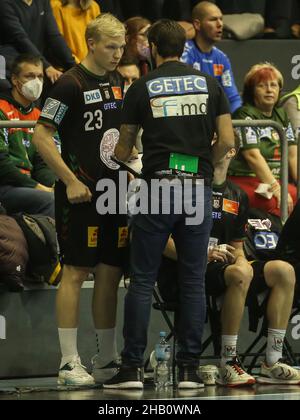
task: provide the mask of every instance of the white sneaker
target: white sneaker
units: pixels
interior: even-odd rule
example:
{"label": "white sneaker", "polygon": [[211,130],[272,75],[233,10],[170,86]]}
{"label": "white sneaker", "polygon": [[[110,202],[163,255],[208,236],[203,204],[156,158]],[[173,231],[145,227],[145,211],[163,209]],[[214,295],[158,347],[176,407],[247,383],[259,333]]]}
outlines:
{"label": "white sneaker", "polygon": [[218,375],[216,379],[216,383],[223,386],[230,387],[235,387],[252,385],[256,382],[254,377],[245,372],[240,361],[237,356],[232,360],[227,362],[224,367],[220,367],[218,370]]}
{"label": "white sneaker", "polygon": [[84,386],[91,385],[95,385],[95,382],[92,376],[88,374],[85,367],[81,363],[80,357],[78,356],[68,363],[62,367],[59,371],[57,383],[60,385]]}
{"label": "white sneaker", "polygon": [[92,359],[91,361],[92,365],[92,375],[96,383],[102,383],[110,379],[118,373],[121,365],[121,359],[119,358],[108,363],[102,361],[99,354],[96,354]]}
{"label": "white sneaker", "polygon": [[257,379],[257,383],[268,384],[283,384],[300,385],[300,370],[293,368],[280,360],[272,366],[268,367],[264,362],[261,365],[260,373]]}

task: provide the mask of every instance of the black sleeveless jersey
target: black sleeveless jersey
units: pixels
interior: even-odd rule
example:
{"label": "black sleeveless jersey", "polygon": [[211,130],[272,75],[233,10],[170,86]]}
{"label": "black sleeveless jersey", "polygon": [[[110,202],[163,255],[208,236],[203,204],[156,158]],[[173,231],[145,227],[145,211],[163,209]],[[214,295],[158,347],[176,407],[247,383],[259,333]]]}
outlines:
{"label": "black sleeveless jersey", "polygon": [[83,66],[79,64],[68,71],[57,81],[51,90],[42,111],[39,122],[53,126],[58,130],[62,146],[62,158],[79,179],[90,186],[94,186],[101,177],[116,177],[118,166],[110,160],[110,156],[113,151],[119,137],[120,117],[123,94],[123,82],[121,77],[117,72],[109,73],[103,76],[94,75]]}
{"label": "black sleeveless jersey", "polygon": [[247,194],[236,185],[229,181],[226,181],[225,183],[219,186],[213,185],[213,226],[210,237],[218,239],[219,244],[229,243],[232,241],[242,241],[245,237],[245,227],[247,222],[248,202]]}

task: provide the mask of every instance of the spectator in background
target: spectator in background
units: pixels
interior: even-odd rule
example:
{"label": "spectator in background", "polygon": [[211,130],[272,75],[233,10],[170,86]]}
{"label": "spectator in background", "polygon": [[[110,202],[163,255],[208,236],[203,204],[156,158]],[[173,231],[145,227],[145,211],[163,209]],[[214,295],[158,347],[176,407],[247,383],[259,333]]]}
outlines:
{"label": "spectator in background", "polygon": [[195,69],[200,70],[216,78],[222,86],[227,97],[230,103],[230,109],[232,113],[241,106],[241,100],[236,86],[234,80],[230,62],[227,56],[220,50],[213,45],[222,39],[223,26],[222,13],[220,9],[215,5],[207,1],[202,1],[193,8],[192,15],[192,19],[196,34],[195,39],[187,41],[185,47],[181,60],[186,63],[192,65]]}
{"label": "spectator in background", "polygon": [[[135,81],[141,77],[141,74],[138,61],[135,57],[129,56],[124,54],[121,59],[117,68],[117,71],[123,76],[124,80],[124,95],[127,91],[134,81]],[[136,145],[133,149],[130,159],[131,160],[138,158],[138,153],[142,151],[142,145],[141,140],[142,130],[140,130],[137,136]]]}
{"label": "spectator in background", "polygon": [[121,59],[117,68],[117,71],[123,76],[125,85],[124,88],[124,92],[126,92],[130,86],[135,80],[139,79],[141,74],[140,73],[139,62],[135,57],[129,56],[124,54]]}
{"label": "spectator in background", "polygon": [[296,38],[300,38],[300,0],[292,0],[292,5],[291,20],[290,25],[291,23],[291,29],[292,35]]}
{"label": "spectator in background", "polygon": [[224,0],[217,0],[216,3],[225,14],[246,13],[259,13],[265,18],[265,38],[271,38],[284,37],[288,35],[288,22],[292,15],[292,4],[294,0],[288,0],[284,1],[280,0],[230,0],[232,1]]}
{"label": "spectator in background", "polygon": [[150,68],[150,53],[148,40],[147,35],[149,27],[150,29],[151,22],[147,19],[139,16],[135,16],[125,21],[126,31],[126,41],[125,54],[138,58],[141,75],[147,74]]}
{"label": "spectator in background", "polygon": [[[124,20],[124,18],[121,7],[120,2],[120,0],[96,0],[99,5],[101,8],[101,12],[104,13],[108,12],[111,13],[119,19]],[[127,1],[128,8],[131,3],[133,3],[131,1],[129,2]],[[136,15],[136,13],[133,14]]]}
{"label": "spectator in background", "polygon": [[[46,76],[53,83],[61,76],[62,72],[53,66],[57,66],[65,70],[71,68],[75,63],[70,51],[65,41],[59,31],[50,6],[49,0],[0,0],[0,38],[2,46],[0,52],[6,59],[8,74],[9,75],[10,66],[14,58],[21,53],[28,53],[36,55],[41,55]],[[51,50],[52,60],[50,63],[45,55]]]}
{"label": "spectator in background", "polygon": [[85,37],[85,32],[87,24],[94,19],[100,14],[100,6],[93,0],[51,0],[51,5],[55,19],[59,29],[72,53],[77,63],[81,62],[88,52]]}
{"label": "spectator in background", "polygon": [[[279,182],[281,170],[281,147],[278,133],[271,127],[265,128],[247,128],[244,134],[239,130],[241,137],[241,149],[236,159],[232,161],[229,170],[231,180],[242,188],[248,195],[250,207],[259,208],[276,215],[280,216],[280,209],[281,187]],[[243,96],[243,106],[232,116],[236,119],[263,120],[270,119],[280,124],[285,130],[289,148],[289,174],[292,181],[297,183],[297,143],[295,139],[291,124],[284,109],[278,106],[279,93],[283,86],[283,77],[277,68],[269,63],[261,63],[252,67],[245,77]],[[296,185],[289,183],[288,205],[290,214],[297,197]]]}
{"label": "spectator in background", "polygon": [[286,1],[278,0],[266,0],[265,11],[265,38],[285,38],[290,36],[288,24],[292,16],[292,6],[293,0],[284,0]]}
{"label": "spectator in background", "polygon": [[285,110],[292,125],[295,134],[297,139],[300,132],[300,85],[298,85],[298,87],[293,91],[287,94],[283,97],[281,99],[280,104]]}
{"label": "spectator in background", "polygon": [[191,23],[187,21],[183,21],[181,20],[177,22],[181,25],[185,32],[186,38],[188,40],[190,40],[194,38],[196,34],[195,29],[192,23]]}
{"label": "spectator in background", "polygon": [[[31,214],[44,214],[54,218],[54,196],[52,187],[55,181],[54,173],[47,167],[31,142],[34,128],[6,128],[0,130],[0,201],[9,213],[24,212]],[[0,95],[0,120],[5,121],[18,120],[22,121],[31,120],[35,121],[39,118],[40,112],[34,105],[34,101],[38,99],[42,91],[43,83],[43,65],[39,56],[21,55],[14,62],[12,68],[12,89],[7,91]]]}

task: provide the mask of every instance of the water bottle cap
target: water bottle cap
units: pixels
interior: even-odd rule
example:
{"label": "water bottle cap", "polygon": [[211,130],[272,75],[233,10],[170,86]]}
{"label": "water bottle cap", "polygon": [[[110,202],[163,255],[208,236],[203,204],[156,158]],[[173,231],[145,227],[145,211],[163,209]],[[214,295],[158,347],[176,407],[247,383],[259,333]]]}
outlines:
{"label": "water bottle cap", "polygon": [[161,331],[159,335],[161,336],[159,337],[166,337],[166,332],[162,331]]}

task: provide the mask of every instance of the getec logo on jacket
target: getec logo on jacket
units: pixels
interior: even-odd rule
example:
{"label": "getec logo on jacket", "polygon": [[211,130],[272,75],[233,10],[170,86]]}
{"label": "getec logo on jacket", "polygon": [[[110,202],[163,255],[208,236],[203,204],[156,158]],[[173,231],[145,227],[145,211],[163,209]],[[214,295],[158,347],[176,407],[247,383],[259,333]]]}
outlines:
{"label": "getec logo on jacket", "polygon": [[204,77],[193,75],[164,78],[158,78],[147,82],[147,87],[150,98],[150,103],[154,119],[155,118],[172,117],[198,115],[206,115],[207,113],[208,92],[206,79]]}
{"label": "getec logo on jacket", "polygon": [[6,338],[6,320],[4,316],[0,316],[0,340],[5,340]]}

